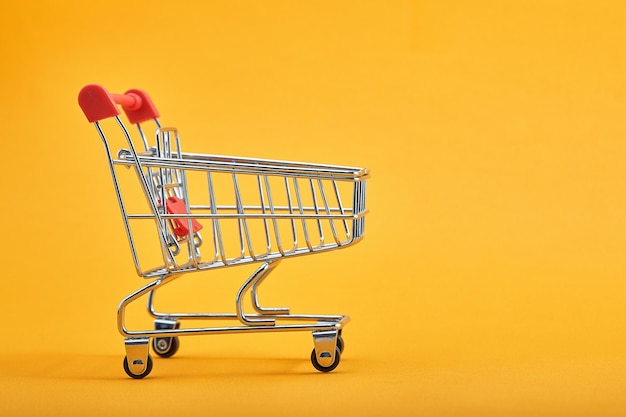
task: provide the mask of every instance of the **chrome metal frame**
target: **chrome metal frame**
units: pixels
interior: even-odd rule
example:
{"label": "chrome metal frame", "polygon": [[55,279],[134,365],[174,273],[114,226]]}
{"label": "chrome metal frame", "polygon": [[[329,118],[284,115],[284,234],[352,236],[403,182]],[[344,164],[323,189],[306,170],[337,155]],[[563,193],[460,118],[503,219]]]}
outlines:
{"label": "chrome metal frame", "polygon": [[[335,347],[342,328],[350,321],[347,315],[314,315],[292,314],[288,307],[270,308],[259,305],[258,288],[284,258],[311,254],[348,247],[360,241],[364,233],[366,182],[370,172],[362,168],[190,153],[182,152],[179,135],[176,129],[164,127],[154,118],[156,146],[150,146],[141,123],[136,125],[143,150],[139,151],[130,133],[119,116],[114,116],[127,145],[114,155],[101,121],[94,124],[104,145],[113,182],[137,275],[151,281],[127,296],[120,302],[117,314],[118,331],[125,337],[128,365],[133,374],[148,373],[149,338],[173,338],[177,336],[256,332],[312,331],[318,363],[327,367],[335,361]],[[242,284],[236,296],[234,313],[189,313],[159,312],[155,310],[154,301],[156,290],[188,273],[251,263],[261,264]],[[143,270],[140,261],[137,240],[133,234],[133,222],[153,220],[157,231],[164,264]],[[134,170],[148,205],[148,212],[130,212],[125,201],[117,170],[119,166]],[[125,324],[125,312],[128,305],[147,295],[148,313],[163,325],[150,330],[128,330]],[[188,176],[195,172],[205,172],[208,203],[191,204]],[[230,176],[235,199],[234,204],[219,204],[213,178]],[[222,228],[223,221],[237,222],[239,249],[234,257],[226,248]],[[180,320],[233,320],[240,324],[227,326],[180,328]],[[240,181],[243,177],[256,180],[256,204],[245,204]],[[163,203],[172,195],[185,202],[185,213],[169,213]],[[206,220],[210,239],[193,230],[193,220]],[[259,245],[251,231],[251,222],[261,222],[264,238]],[[351,201],[346,206],[339,189],[340,184],[352,184]],[[186,224],[189,233],[182,236],[172,233],[173,222]],[[201,256],[200,249],[207,241],[211,247],[209,260]],[[254,313],[244,312],[244,301],[249,295]],[[282,236],[278,221],[288,224],[289,236]],[[271,178],[282,183],[280,191],[272,189]],[[278,191],[284,203],[277,204]]]}

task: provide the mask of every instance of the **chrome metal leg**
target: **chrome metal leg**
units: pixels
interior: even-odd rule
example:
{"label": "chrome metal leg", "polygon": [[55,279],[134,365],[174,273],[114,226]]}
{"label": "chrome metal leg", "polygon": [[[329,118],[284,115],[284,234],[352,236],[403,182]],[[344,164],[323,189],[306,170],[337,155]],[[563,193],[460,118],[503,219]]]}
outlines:
{"label": "chrome metal leg", "polygon": [[256,311],[261,314],[274,315],[287,315],[290,313],[290,309],[286,307],[268,308],[260,306],[258,299],[258,294],[257,292],[260,285],[280,262],[279,259],[268,264],[266,269],[256,280],[252,285],[250,290],[253,306]]}

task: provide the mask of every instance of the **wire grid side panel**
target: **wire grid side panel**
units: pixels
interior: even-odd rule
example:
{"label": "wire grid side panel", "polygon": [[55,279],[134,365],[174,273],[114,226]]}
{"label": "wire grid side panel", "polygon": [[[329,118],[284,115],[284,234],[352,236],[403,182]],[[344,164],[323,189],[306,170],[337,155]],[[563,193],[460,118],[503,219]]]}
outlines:
{"label": "wire grid side panel", "polygon": [[214,217],[202,219],[203,229],[202,262],[220,261],[226,264],[249,260],[261,260],[275,257],[296,255],[331,249],[348,244],[354,236],[352,219],[355,189],[355,183],[348,181],[323,180],[282,176],[270,176],[240,173],[205,172],[205,191],[200,194],[196,183],[197,172],[187,174],[189,186],[189,195],[192,214],[208,215]]}
{"label": "wire grid side panel", "polygon": [[138,214],[152,213],[153,209],[150,205],[151,200],[147,199],[146,193],[149,187],[145,187],[142,171],[138,166],[127,166],[120,160],[132,154],[133,149],[141,151],[145,148],[140,134],[134,129],[128,129],[120,117],[116,117],[99,121],[94,124],[102,140],[106,153],[112,177],[113,184],[118,201],[132,257],[138,274],[143,276],[146,268],[151,269],[155,264],[157,269],[163,267],[162,245],[160,243],[160,235],[155,227],[155,220],[154,216],[139,220],[132,217]]}

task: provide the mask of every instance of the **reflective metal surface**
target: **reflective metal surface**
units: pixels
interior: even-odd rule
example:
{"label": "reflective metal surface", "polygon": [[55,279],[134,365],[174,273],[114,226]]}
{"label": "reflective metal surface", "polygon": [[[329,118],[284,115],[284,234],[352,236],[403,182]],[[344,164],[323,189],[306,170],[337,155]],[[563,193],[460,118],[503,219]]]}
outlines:
{"label": "reflective metal surface", "polygon": [[[312,331],[315,347],[312,359],[315,367],[323,371],[334,369],[339,359],[336,355],[338,334],[349,321],[346,315],[326,315],[292,314],[288,307],[262,307],[259,300],[259,286],[285,258],[308,255],[348,247],[363,239],[367,210],[365,202],[368,169],[362,168],[182,152],[180,135],[175,128],[163,128],[157,119],[153,119],[155,144],[151,145],[147,133],[150,123],[136,124],[137,132],[134,138],[119,116],[114,116],[117,133],[105,134],[104,123],[97,120],[94,124],[103,143],[136,273],[150,281],[123,299],[118,307],[117,326],[125,341],[130,376],[137,378],[147,375],[149,340],[155,338],[153,348],[164,357],[177,336],[234,333]],[[154,306],[156,290],[188,273],[255,263],[258,268],[243,281],[235,297],[234,312],[219,313],[159,312]],[[155,319],[155,329],[129,330],[125,323],[126,307],[145,295],[149,314]],[[146,239],[137,230],[151,224],[158,242],[160,260],[156,266],[144,267],[142,242]],[[125,182],[132,171],[145,202],[142,209],[137,209],[134,196],[127,201]],[[181,321],[233,321],[231,326],[181,327]],[[120,148],[114,151],[109,136],[116,136]],[[171,201],[180,202],[176,210],[167,204]],[[253,311],[247,312],[245,306],[249,299]]]}

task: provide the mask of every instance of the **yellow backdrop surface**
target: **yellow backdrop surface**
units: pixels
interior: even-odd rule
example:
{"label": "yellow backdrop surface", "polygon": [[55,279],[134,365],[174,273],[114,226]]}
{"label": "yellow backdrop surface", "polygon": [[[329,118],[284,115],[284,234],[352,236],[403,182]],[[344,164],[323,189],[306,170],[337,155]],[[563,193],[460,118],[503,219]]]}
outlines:
{"label": "yellow backdrop surface", "polygon": [[[39,1],[6,3],[0,16],[2,163],[3,178],[0,303],[4,339],[0,349],[0,416],[193,415],[478,416],[613,416],[626,415],[626,264],[623,253],[626,248],[626,7],[619,1],[187,1]],[[182,338],[179,354],[168,360],[158,359],[149,378],[131,381],[122,370],[123,342],[116,329],[115,314],[119,299],[144,284],[134,273],[102,146],[77,104],[78,90],[88,83],[100,83],[115,93],[138,87],[150,93],[167,125],[178,126],[187,151],[362,166],[371,169],[365,241],[350,249],[284,261],[264,288],[264,302],[290,305],[295,313],[348,313],[353,319],[343,334],[347,345],[340,367],[330,374],[318,374],[310,365],[311,336],[303,333]],[[170,300],[178,306],[232,308],[238,283],[250,272],[244,267],[188,276],[170,288]]]}

